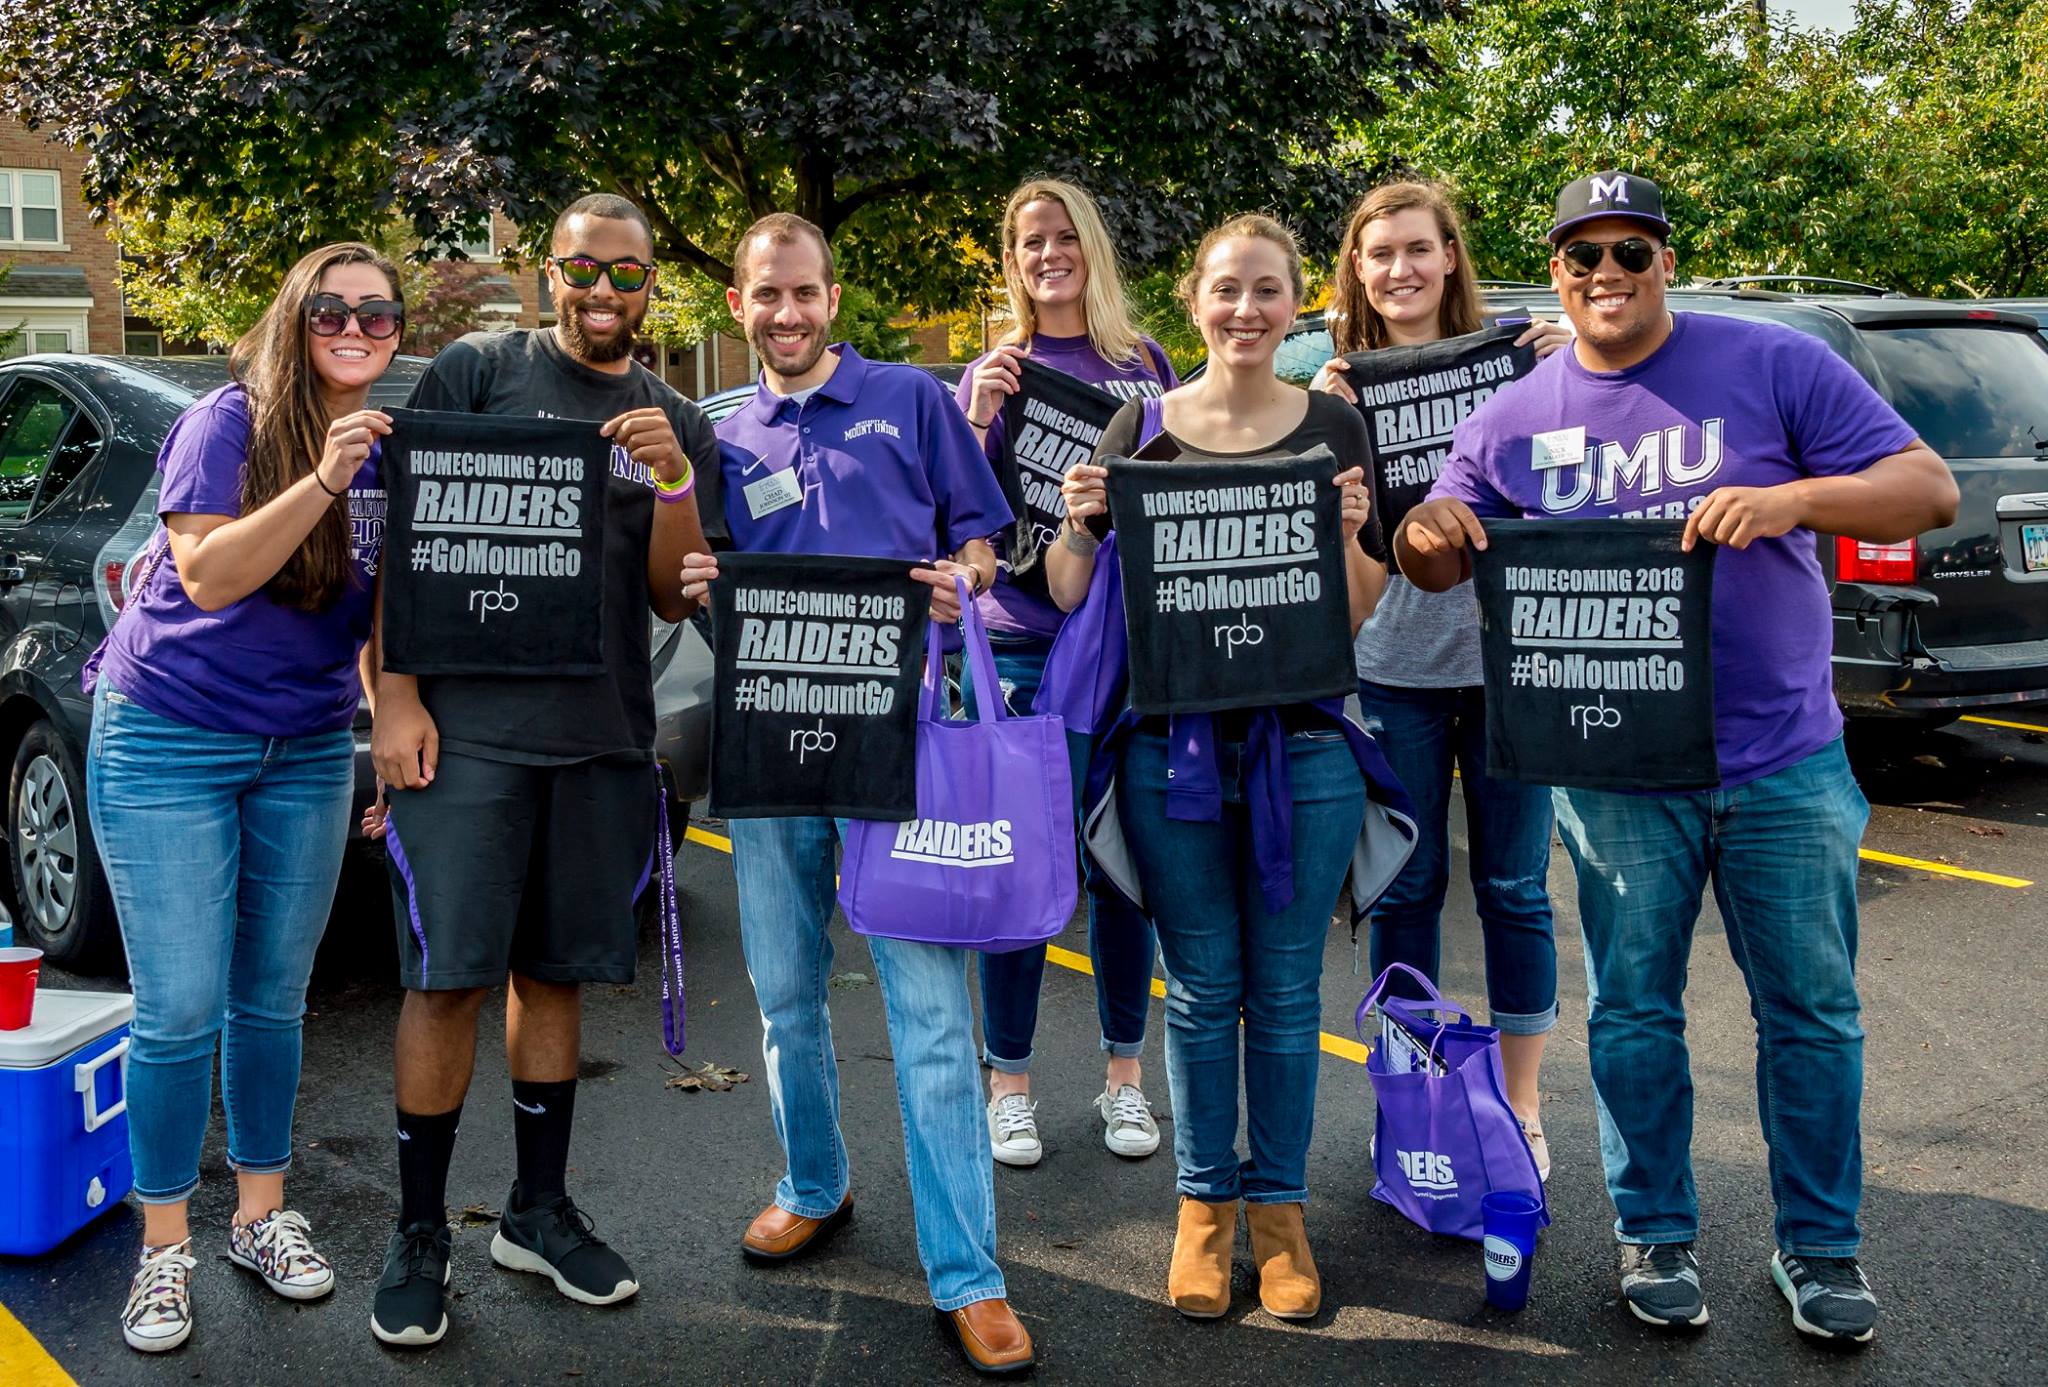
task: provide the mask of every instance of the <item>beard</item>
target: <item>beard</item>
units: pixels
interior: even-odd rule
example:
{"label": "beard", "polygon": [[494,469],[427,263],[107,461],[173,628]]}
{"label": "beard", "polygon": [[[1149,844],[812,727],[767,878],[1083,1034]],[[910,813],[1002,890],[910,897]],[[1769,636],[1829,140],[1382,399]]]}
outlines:
{"label": "beard", "polygon": [[818,363],[828,346],[825,333],[813,332],[805,346],[795,358],[786,360],[782,350],[773,346],[770,337],[771,327],[764,323],[748,334],[748,339],[757,356],[781,377],[800,377],[808,372]]}
{"label": "beard", "polygon": [[620,321],[612,331],[601,336],[593,336],[583,325],[579,305],[558,318],[558,328],[564,343],[575,358],[586,362],[602,364],[617,361],[629,355],[633,348],[637,332],[646,314],[646,305],[642,304],[637,311],[626,305],[620,306]]}

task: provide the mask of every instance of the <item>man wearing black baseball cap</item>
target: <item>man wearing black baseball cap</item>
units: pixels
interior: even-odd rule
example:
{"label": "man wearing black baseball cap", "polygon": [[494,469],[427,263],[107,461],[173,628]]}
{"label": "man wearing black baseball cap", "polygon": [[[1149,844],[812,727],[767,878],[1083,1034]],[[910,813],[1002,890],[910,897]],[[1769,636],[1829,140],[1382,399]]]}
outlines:
{"label": "man wearing black baseball cap", "polygon": [[1575,866],[1589,985],[1589,1047],[1609,1193],[1616,1207],[1623,1299],[1636,1317],[1659,1326],[1701,1326],[1708,1319],[1694,1247],[1700,1220],[1690,1154],[1693,1114],[1683,998],[1690,946],[1707,885],[1750,992],[1758,1039],[1758,1099],[1776,1215],[1770,1272],[1804,1334],[1862,1342],[1874,1335],[1878,1302],[1860,1268],[1862,1030],[1855,982],[1857,850],[1869,810],[1844,755],[1829,663],[1832,617],[1815,532],[1888,544],[1954,521],[1959,493],[1945,465],[1853,369],[1816,338],[1785,327],[1718,314],[1669,311],[1665,291],[1676,264],[1660,189],[1638,173],[1608,170],[1572,182],[1557,197],[1550,270],[1576,339],[1460,424],[1431,499],[1408,513],[1395,539],[1400,571],[1420,588],[1442,591],[1470,575],[1469,550],[1487,545],[1482,517],[1684,519],[1683,546],[1718,544],[1712,603],[1713,703],[1720,786],[1687,794],[1555,789],[1558,829]]}

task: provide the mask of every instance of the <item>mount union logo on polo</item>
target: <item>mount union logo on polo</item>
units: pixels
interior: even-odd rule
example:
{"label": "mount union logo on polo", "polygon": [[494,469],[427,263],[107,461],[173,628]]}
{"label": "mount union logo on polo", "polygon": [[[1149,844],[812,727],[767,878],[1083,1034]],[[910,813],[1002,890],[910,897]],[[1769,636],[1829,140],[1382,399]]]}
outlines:
{"label": "mount union logo on polo", "polygon": [[1013,863],[1011,821],[961,822],[915,818],[898,824],[890,857],[951,867],[974,868]]}
{"label": "mount union logo on polo", "polygon": [[1451,1198],[1458,1194],[1458,1186],[1450,1157],[1437,1152],[1396,1150],[1396,1154],[1407,1181],[1418,1194],[1433,1198]]}

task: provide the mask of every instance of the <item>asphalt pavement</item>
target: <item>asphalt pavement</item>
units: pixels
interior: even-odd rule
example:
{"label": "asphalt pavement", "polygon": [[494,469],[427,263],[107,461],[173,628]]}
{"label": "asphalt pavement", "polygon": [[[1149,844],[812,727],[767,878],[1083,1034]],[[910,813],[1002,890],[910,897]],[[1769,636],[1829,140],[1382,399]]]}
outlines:
{"label": "asphalt pavement", "polygon": [[[1884,1305],[1878,1340],[1861,1351],[1830,1351],[1800,1339],[1767,1275],[1772,1205],[1754,1101],[1753,1023],[1710,900],[1694,946],[1690,1006],[1704,1274],[1713,1323],[1694,1336],[1653,1332],[1621,1309],[1585,1054],[1585,988],[1571,876],[1561,848],[1553,856],[1562,1016],[1544,1068],[1553,1222],[1537,1255],[1530,1307],[1513,1317],[1485,1309],[1477,1247],[1424,1234],[1372,1199],[1365,1072],[1345,1040],[1366,979],[1353,973],[1349,932],[1333,927],[1323,987],[1326,1028],[1308,1230],[1326,1283],[1325,1310],[1303,1325],[1263,1313],[1240,1241],[1233,1313],[1214,1324],[1181,1320],[1163,1294],[1176,1206],[1157,1002],[1144,1063],[1168,1143],[1153,1159],[1128,1163],[1103,1150],[1091,1102],[1102,1078],[1084,927],[1070,926],[1045,980],[1035,1075],[1047,1156],[1036,1170],[997,1169],[999,1251],[1014,1302],[1037,1340],[1042,1381],[1240,1383],[2019,1383],[2040,1378],[2048,1079],[2035,1021],[2048,987],[2048,713],[2022,727],[1970,723],[1925,736],[1877,735],[1851,745],[1874,814],[1866,840],[1860,973],[1867,1031],[1865,1264]],[[0,1379],[29,1383],[53,1361],[79,1383],[584,1382],[837,1383],[972,1380],[934,1323],[915,1252],[887,1036],[865,946],[842,929],[831,997],[858,1211],[855,1224],[818,1257],[765,1271],[741,1262],[736,1242],[781,1170],[760,1069],[760,1025],[739,953],[733,877],[714,825],[698,825],[679,858],[688,952],[689,1047],[682,1064],[730,1067],[751,1076],[726,1092],[681,1089],[660,1045],[658,955],[648,933],[637,985],[589,992],[571,1191],[638,1271],[644,1291],[626,1306],[592,1310],[488,1262],[489,1227],[512,1181],[511,1112],[495,1002],[450,1181],[457,1230],[449,1336],[428,1352],[392,1351],[370,1337],[368,1307],[397,1204],[389,1055],[398,1001],[378,870],[351,873],[312,989],[290,1196],[342,1277],[330,1299],[302,1307],[274,1297],[223,1256],[233,1188],[216,1117],[194,1202],[196,1329],[185,1349],[150,1360],[123,1347],[116,1324],[141,1227],[133,1205],[103,1218],[46,1258],[0,1260],[0,1301],[33,1340],[0,1326]],[[1485,997],[1470,889],[1454,875],[1445,936],[1444,990],[1473,1004]],[[119,986],[45,971],[45,986]]]}

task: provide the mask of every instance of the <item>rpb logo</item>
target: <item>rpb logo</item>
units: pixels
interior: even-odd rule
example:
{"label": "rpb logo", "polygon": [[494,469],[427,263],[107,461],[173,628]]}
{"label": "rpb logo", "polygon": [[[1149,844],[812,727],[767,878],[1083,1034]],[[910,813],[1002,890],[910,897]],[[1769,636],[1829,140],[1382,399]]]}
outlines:
{"label": "rpb logo", "polygon": [[803,764],[809,752],[830,753],[836,748],[836,733],[824,729],[821,718],[813,729],[795,729],[790,734],[789,749],[798,754],[799,763]]}
{"label": "rpb logo", "polygon": [[510,613],[518,609],[520,603],[519,594],[506,590],[502,577],[497,587],[489,589],[474,589],[469,592],[468,610],[477,614],[480,624],[492,612]]}
{"label": "rpb logo", "polygon": [[1214,644],[1225,650],[1226,658],[1234,659],[1235,650],[1241,646],[1256,646],[1263,643],[1264,635],[1263,628],[1250,622],[1247,616],[1242,615],[1235,625],[1220,625],[1214,629]]}
{"label": "rpb logo", "polygon": [[1568,715],[1570,726],[1581,730],[1582,740],[1589,738],[1591,730],[1617,728],[1622,720],[1620,709],[1606,706],[1603,695],[1598,696],[1594,705],[1579,704],[1571,706]]}

